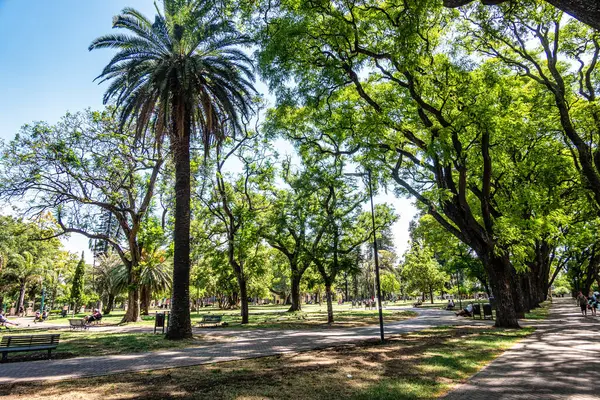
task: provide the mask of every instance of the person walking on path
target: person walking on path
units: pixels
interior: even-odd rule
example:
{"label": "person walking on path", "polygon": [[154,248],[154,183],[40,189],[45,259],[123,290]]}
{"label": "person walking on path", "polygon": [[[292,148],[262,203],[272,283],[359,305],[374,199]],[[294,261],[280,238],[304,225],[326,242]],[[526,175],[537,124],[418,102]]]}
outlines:
{"label": "person walking on path", "polygon": [[586,296],[583,295],[581,291],[578,293],[577,300],[577,301],[581,309],[581,311],[582,315],[587,316],[587,312],[588,302]]}
{"label": "person walking on path", "polygon": [[599,305],[598,302],[598,292],[594,292],[590,298],[588,303],[589,303],[592,315],[592,316],[596,316],[597,314],[597,310]]}

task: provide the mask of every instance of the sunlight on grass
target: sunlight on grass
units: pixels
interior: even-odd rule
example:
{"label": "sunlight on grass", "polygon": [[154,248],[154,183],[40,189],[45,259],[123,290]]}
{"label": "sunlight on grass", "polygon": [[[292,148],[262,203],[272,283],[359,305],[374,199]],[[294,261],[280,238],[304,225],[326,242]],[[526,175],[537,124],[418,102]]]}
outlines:
{"label": "sunlight on grass", "polygon": [[525,318],[527,319],[536,320],[542,320],[547,318],[549,314],[550,308],[552,304],[549,300],[546,301],[540,304],[540,307],[535,309],[530,312],[525,314]]}
{"label": "sunlight on grass", "polygon": [[299,399],[303,398],[364,400],[377,399],[433,399],[443,395],[455,385],[467,379],[519,340],[532,333],[534,329],[507,330],[484,327],[442,327],[393,337],[383,345],[375,341],[357,345],[345,345],[336,348],[191,367],[54,382],[22,384],[0,387],[0,396],[20,395],[24,399],[33,394],[43,399],[73,398],[104,399],[111,397],[161,399],[170,397],[174,392],[181,399],[226,399],[230,400],[253,399]]}

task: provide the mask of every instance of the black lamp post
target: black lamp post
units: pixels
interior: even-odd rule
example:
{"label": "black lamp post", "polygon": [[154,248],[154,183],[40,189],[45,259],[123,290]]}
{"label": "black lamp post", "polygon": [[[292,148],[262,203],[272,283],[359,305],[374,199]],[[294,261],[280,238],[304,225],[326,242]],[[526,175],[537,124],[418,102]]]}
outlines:
{"label": "black lamp post", "polygon": [[378,248],[376,236],[376,229],[372,182],[371,175],[371,170],[369,169],[366,174],[364,173],[347,173],[343,175],[352,176],[360,176],[362,177],[367,176],[371,209],[373,236],[373,243],[375,267],[375,274],[376,288],[378,303],[378,309],[381,341],[384,342],[384,331],[382,307],[381,290],[378,254]]}

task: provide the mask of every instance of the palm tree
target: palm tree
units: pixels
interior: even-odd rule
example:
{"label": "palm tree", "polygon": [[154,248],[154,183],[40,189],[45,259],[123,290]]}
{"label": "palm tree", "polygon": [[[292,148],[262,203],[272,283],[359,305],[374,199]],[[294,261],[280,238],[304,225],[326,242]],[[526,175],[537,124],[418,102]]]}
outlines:
{"label": "palm tree", "polygon": [[8,259],[7,266],[2,275],[5,279],[15,281],[19,286],[19,296],[17,304],[17,310],[24,309],[24,303],[27,287],[28,284],[40,280],[43,272],[42,268],[42,264],[46,262],[45,260],[38,260],[30,251],[25,251],[23,252],[10,254]]}
{"label": "palm tree", "polygon": [[224,137],[240,128],[241,118],[248,117],[251,111],[251,97],[254,92],[252,60],[239,48],[249,44],[249,39],[236,30],[232,21],[224,20],[216,5],[207,0],[164,0],[162,12],[158,9],[153,23],[136,10],[127,7],[113,20],[113,28],[125,29],[131,33],[101,36],[90,45],[90,49],[113,48],[119,50],[97,79],[111,82],[104,96],[104,102],[114,99],[120,110],[120,118],[123,126],[136,119],[136,129],[141,130],[151,125],[158,139],[169,136],[175,167],[175,211],[173,289],[172,310],[167,339],[180,339],[192,336],[189,302],[190,248],[190,140],[196,134],[205,148],[205,157],[212,143],[220,144]]}
{"label": "palm tree", "polygon": [[158,248],[154,248],[143,252],[141,259],[141,290],[142,310],[145,315],[149,315],[149,310],[152,294],[169,291],[172,285],[172,274],[167,261],[166,252]]}
{"label": "palm tree", "polygon": [[103,313],[106,315],[110,314],[114,305],[115,299],[118,295],[126,289],[129,282],[128,277],[128,270],[121,258],[116,252],[108,251],[99,256],[99,260],[94,269],[98,275],[97,282],[98,287],[104,306]]}
{"label": "palm tree", "polygon": [[[171,287],[172,282],[170,269],[167,263],[166,251],[158,248],[154,248],[147,251],[143,251],[140,262],[140,282],[142,309],[144,315],[148,315],[151,298],[153,293],[158,293],[168,291]],[[128,270],[122,263],[118,262],[111,267],[107,274],[114,289],[118,292],[124,290],[128,284]],[[108,261],[104,264],[109,266],[109,259],[104,259]]]}

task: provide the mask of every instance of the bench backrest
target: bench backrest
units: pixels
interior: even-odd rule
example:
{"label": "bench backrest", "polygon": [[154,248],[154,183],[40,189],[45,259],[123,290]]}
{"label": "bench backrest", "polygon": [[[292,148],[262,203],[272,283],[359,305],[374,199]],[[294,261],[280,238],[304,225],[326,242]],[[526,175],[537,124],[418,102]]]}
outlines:
{"label": "bench backrest", "polygon": [[484,304],[483,307],[484,316],[492,316],[492,309],[491,304]]}
{"label": "bench backrest", "polygon": [[30,335],[8,336],[3,336],[3,337],[0,343],[0,348],[23,347],[30,347],[50,345],[58,345],[60,336],[60,334],[44,334],[42,335]]}
{"label": "bench backrest", "polygon": [[72,326],[77,326],[84,325],[84,320],[82,319],[69,319],[69,325]]}
{"label": "bench backrest", "polygon": [[203,321],[214,321],[219,322],[222,320],[222,316],[220,315],[204,315],[203,317]]}

